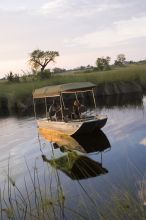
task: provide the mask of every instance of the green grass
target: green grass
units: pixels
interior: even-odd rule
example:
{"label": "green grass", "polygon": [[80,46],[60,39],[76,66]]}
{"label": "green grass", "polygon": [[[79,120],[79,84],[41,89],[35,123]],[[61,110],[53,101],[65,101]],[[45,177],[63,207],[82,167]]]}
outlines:
{"label": "green grass", "polygon": [[17,101],[21,100],[22,102],[25,98],[33,96],[32,95],[32,93],[34,89],[42,87],[48,85],[52,85],[65,83],[74,82],[89,81],[94,83],[98,85],[99,84],[108,83],[125,82],[129,82],[137,80],[141,82],[142,84],[146,85],[146,64],[135,64],[133,65],[129,65],[125,67],[117,68],[115,68],[109,71],[102,71],[86,73],[82,72],[78,72],[70,73],[66,75],[55,75],[51,77],[51,79],[43,80],[39,80],[28,82],[14,83],[4,82],[0,81],[0,97],[6,97],[9,101],[10,104],[17,100]]}

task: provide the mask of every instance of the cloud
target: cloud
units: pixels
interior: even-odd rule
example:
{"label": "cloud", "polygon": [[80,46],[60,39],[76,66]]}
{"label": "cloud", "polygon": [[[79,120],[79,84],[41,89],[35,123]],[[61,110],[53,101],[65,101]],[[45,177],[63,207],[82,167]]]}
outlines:
{"label": "cloud", "polygon": [[96,48],[109,47],[117,45],[125,44],[130,40],[135,38],[146,37],[146,29],[144,28],[146,23],[146,17],[141,17],[137,18],[133,18],[129,20],[125,21],[114,22],[111,26],[106,28],[102,30],[100,30],[90,33],[80,36],[71,40],[72,39],[66,39],[65,42],[69,47],[74,46],[80,46],[88,48]]}
{"label": "cloud", "polygon": [[14,13],[27,11],[27,9],[25,6],[21,6],[9,7],[4,6],[6,7],[3,6],[0,6],[0,11],[5,12],[14,12]]}
{"label": "cloud", "polygon": [[[103,12],[113,10],[120,8],[126,7],[132,4],[128,3],[122,3],[122,4],[118,2],[113,3],[115,2],[109,4],[108,2],[104,0],[102,4],[101,1],[97,0],[77,0],[69,0],[71,1],[65,0],[53,0],[51,1],[50,1],[41,6],[40,10],[39,10],[41,14],[43,14],[48,15],[56,12],[56,16],[64,16],[69,15],[75,17],[79,17],[92,15],[98,12]],[[64,14],[61,14],[62,13]]]}
{"label": "cloud", "polygon": [[42,5],[39,11],[41,12],[39,13],[46,14],[50,14],[55,12],[56,11],[60,11],[64,9],[64,6],[65,8],[67,4],[66,0],[53,0],[49,2],[44,4],[45,5]]}
{"label": "cloud", "polygon": [[130,3],[123,4],[121,3],[109,3],[111,4],[107,3],[109,4],[105,3],[103,3],[100,5],[99,6],[97,9],[98,12],[108,11],[118,9],[120,9],[124,7],[129,6]]}
{"label": "cloud", "polygon": [[[73,66],[89,63],[95,60],[96,57],[102,55],[107,54],[112,57],[121,52],[131,59],[138,59],[145,56],[146,47],[145,40],[145,28],[146,18],[141,16],[145,16],[146,4],[145,0],[132,0],[127,2],[127,0],[119,1],[121,0],[39,0],[27,0],[23,1],[17,0],[7,0],[3,1],[0,1],[0,18],[1,33],[0,37],[1,47],[0,60],[1,58],[0,69],[2,73],[4,69],[9,70],[11,66],[15,69],[15,62],[10,59],[18,59],[16,63],[16,67],[23,65],[19,59],[22,59],[26,60],[25,56],[28,56],[31,51],[36,48],[54,50],[60,51],[62,65]],[[131,17],[133,16],[137,16],[137,18]],[[9,62],[5,63],[6,59]],[[144,38],[138,38],[142,36]]]}
{"label": "cloud", "polygon": [[146,147],[146,138],[145,138],[141,140],[140,144],[145,145]]}

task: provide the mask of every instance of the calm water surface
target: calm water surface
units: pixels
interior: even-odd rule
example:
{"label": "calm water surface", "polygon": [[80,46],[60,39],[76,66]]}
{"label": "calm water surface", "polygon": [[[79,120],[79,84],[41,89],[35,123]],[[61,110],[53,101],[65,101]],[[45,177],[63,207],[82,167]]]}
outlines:
{"label": "calm water surface", "polygon": [[[96,162],[102,164],[103,169],[101,172],[93,174],[84,178],[81,174],[74,177],[58,169],[58,176],[62,186],[65,196],[65,206],[68,210],[65,215],[64,219],[78,219],[78,216],[70,217],[69,209],[75,210],[77,212],[87,219],[99,219],[95,207],[103,207],[105,203],[111,199],[112,192],[132,192],[134,194],[139,195],[141,191],[141,181],[145,180],[146,168],[146,97],[144,97],[142,101],[132,105],[132,103],[124,105],[116,106],[112,105],[108,108],[104,107],[97,109],[97,112],[108,115],[108,121],[106,125],[102,130],[109,142],[111,147],[108,146],[103,152],[93,152],[85,155]],[[33,175],[35,168],[37,171],[40,179],[40,183],[43,188],[49,188],[50,175],[51,176],[52,186],[52,192],[55,194],[57,187],[55,176],[52,170],[52,166],[46,161],[41,160],[44,154],[47,160],[51,160],[53,154],[57,158],[63,157],[67,153],[61,153],[59,149],[53,150],[52,154],[52,145],[42,137],[38,136],[38,132],[34,118],[22,118],[20,119],[12,117],[0,119],[0,178],[1,188],[3,188],[8,174],[8,165],[10,169],[9,173],[18,186],[21,191],[25,193],[24,180],[25,178],[30,190],[33,188],[28,168]],[[45,186],[44,183],[44,177],[45,181]]]}

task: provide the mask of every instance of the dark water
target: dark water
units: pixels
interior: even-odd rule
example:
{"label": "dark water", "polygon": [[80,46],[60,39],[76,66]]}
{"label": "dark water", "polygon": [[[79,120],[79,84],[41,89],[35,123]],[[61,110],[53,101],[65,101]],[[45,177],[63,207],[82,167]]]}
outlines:
{"label": "dark water", "polygon": [[[83,155],[78,155],[77,160],[72,162],[69,172],[64,168],[66,161],[70,156],[66,153],[61,152],[60,149],[54,149],[51,144],[42,137],[38,136],[38,132],[34,118],[23,118],[19,119],[11,117],[0,119],[0,176],[1,190],[5,185],[8,173],[18,186],[22,193],[26,194],[26,190],[24,186],[24,179],[27,183],[30,193],[33,188],[29,171],[30,171],[33,177],[36,169],[37,171],[41,188],[49,191],[51,182],[51,190],[54,196],[58,188],[58,182],[60,188],[60,182],[65,197],[64,202],[65,212],[61,219],[100,219],[98,212],[100,210],[102,213],[105,206],[112,198],[113,193],[119,194],[127,192],[135,196],[141,195],[142,191],[142,183],[144,183],[146,171],[146,97],[143,98],[134,96],[126,97],[123,103],[119,98],[118,102],[110,99],[103,105],[103,100],[98,103],[102,103],[96,112],[108,115],[108,122],[101,132],[88,137],[76,138],[85,148],[87,153]],[[56,157],[57,169],[57,178],[51,160]],[[143,194],[143,200],[146,200],[145,194]]]}

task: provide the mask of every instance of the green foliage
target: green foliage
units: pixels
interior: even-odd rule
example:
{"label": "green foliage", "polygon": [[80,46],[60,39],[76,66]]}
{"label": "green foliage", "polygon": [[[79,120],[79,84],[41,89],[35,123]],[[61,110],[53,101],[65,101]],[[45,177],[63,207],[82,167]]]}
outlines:
{"label": "green foliage", "polygon": [[51,73],[49,69],[46,70],[42,71],[39,71],[37,74],[38,79],[50,79],[51,77]]}
{"label": "green foliage", "polygon": [[10,82],[20,82],[20,78],[18,74],[13,74],[11,71],[10,73],[6,75],[6,79]]}
{"label": "green foliage", "polygon": [[111,59],[108,55],[106,58],[102,57],[101,58],[97,58],[96,63],[97,68],[102,71],[105,70],[109,70],[110,68],[109,64]]}
{"label": "green foliage", "polygon": [[44,71],[44,70],[46,67],[51,61],[54,62],[56,57],[59,56],[59,52],[55,51],[44,51],[37,49],[38,50],[34,50],[30,55],[29,63],[32,68],[32,69],[37,70],[39,70]]}
{"label": "green foliage", "polygon": [[[146,220],[146,211],[143,205],[144,199],[143,199],[145,188],[144,186],[145,178],[140,183],[140,189],[142,189],[142,199],[137,194],[139,188],[126,187],[126,184],[121,184],[121,189],[117,183],[117,185],[113,184],[109,181],[107,182],[109,191],[100,193],[94,186],[92,190],[92,182],[87,182],[89,186],[88,188],[82,181],[76,181],[76,183],[71,186],[76,186],[77,192],[77,200],[74,200],[74,192],[68,193],[68,185],[64,184],[64,180],[61,176],[57,169],[63,168],[62,171],[66,171],[71,170],[74,162],[80,158],[79,154],[76,152],[71,152],[59,158],[55,158],[54,150],[52,147],[52,154],[50,153],[51,160],[46,158],[46,162],[51,162],[52,167],[44,165],[40,166],[35,160],[34,170],[28,164],[26,160],[27,173],[28,177],[21,181],[21,185],[14,181],[12,176],[10,176],[10,164],[8,164],[8,173],[4,185],[0,186],[0,219],[15,219],[24,220],[28,219],[37,220],[60,219],[89,219],[112,220]],[[82,166],[77,166],[77,171],[82,172],[82,167],[90,167],[86,160],[84,160]],[[48,146],[38,138],[41,151],[43,146]],[[70,201],[72,206],[65,205]],[[84,171],[87,176],[88,171],[84,170]],[[39,167],[40,172],[37,171]],[[81,157],[86,157],[82,155]]]}
{"label": "green foliage", "polygon": [[14,219],[15,218],[14,211],[12,208],[9,208],[1,210],[6,213],[7,220],[8,219]]}
{"label": "green foliage", "polygon": [[127,191],[123,191],[125,190],[119,191],[121,190],[112,192],[110,200],[106,202],[99,212],[102,211],[103,214],[105,219],[112,220],[124,220],[122,219],[129,220],[145,220],[146,214],[142,201],[134,195],[132,193],[129,188],[129,190]]}
{"label": "green foliage", "polygon": [[6,79],[11,82],[13,81],[14,77],[13,73],[11,71],[10,73],[6,75]]}
{"label": "green foliage", "polygon": [[53,72],[56,73],[61,73],[66,71],[66,69],[62,68],[55,67],[54,69],[53,67]]}
{"label": "green foliage", "polygon": [[123,66],[126,60],[126,58],[124,54],[119,54],[118,56],[117,54],[117,59],[115,61],[115,65],[119,66]]}
{"label": "green foliage", "polygon": [[14,77],[14,82],[20,82],[20,78],[18,74],[15,74]]}
{"label": "green foliage", "polygon": [[27,75],[24,74],[21,78],[21,79],[23,82],[27,82]]}
{"label": "green foliage", "polygon": [[114,69],[108,71],[98,71],[87,73],[86,74],[82,71],[81,71],[77,73],[75,72],[69,73],[65,75],[52,75],[51,79],[46,78],[45,80],[42,80],[35,75],[28,75],[27,78],[27,83],[22,81],[20,82],[22,83],[9,83],[5,81],[0,82],[0,93],[1,97],[3,97],[7,98],[9,106],[10,109],[14,104],[14,102],[18,102],[20,101],[22,102],[27,99],[32,97],[32,93],[34,89],[43,87],[43,86],[60,84],[74,82],[90,81],[98,85],[99,84],[108,83],[127,82],[136,81],[138,80],[142,85],[146,86],[146,64],[131,64],[125,67],[118,67]]}

